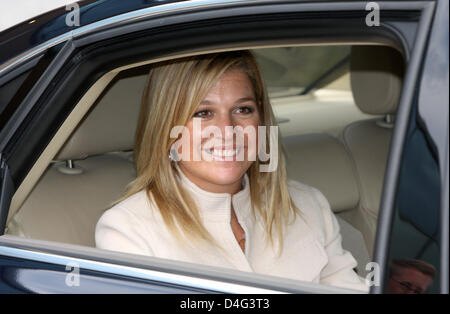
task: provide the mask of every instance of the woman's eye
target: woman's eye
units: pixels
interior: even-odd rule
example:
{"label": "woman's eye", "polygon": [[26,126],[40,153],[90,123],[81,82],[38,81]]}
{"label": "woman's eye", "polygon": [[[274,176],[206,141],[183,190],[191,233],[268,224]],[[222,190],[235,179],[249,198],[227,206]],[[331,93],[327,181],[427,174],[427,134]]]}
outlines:
{"label": "woman's eye", "polygon": [[211,116],[211,111],[207,110],[201,110],[203,111],[199,111],[194,114],[194,117],[203,118],[205,118]]}
{"label": "woman's eye", "polygon": [[253,112],[253,108],[245,106],[246,107],[241,107],[236,110],[237,114],[238,113],[248,114]]}

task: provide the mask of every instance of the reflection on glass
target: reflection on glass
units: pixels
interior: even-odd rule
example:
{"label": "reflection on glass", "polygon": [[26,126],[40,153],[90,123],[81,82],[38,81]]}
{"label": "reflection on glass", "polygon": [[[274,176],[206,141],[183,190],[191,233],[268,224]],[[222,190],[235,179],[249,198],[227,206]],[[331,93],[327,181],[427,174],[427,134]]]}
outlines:
{"label": "reflection on glass", "polygon": [[389,269],[389,277],[386,289],[386,293],[395,294],[422,294],[428,292],[433,282],[436,271],[432,265],[426,262],[419,260],[392,260]]}

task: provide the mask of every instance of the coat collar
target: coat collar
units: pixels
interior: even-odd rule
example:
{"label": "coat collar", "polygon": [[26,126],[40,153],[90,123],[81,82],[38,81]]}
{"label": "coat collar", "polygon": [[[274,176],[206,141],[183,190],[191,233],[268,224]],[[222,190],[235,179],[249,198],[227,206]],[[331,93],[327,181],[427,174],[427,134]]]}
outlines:
{"label": "coat collar", "polygon": [[186,190],[190,192],[197,205],[200,214],[205,220],[221,222],[219,221],[230,222],[231,212],[231,203],[240,222],[244,222],[251,212],[250,185],[248,175],[245,173],[242,179],[243,189],[235,194],[223,193],[216,193],[205,191],[189,180],[180,168],[176,165],[179,181]]}

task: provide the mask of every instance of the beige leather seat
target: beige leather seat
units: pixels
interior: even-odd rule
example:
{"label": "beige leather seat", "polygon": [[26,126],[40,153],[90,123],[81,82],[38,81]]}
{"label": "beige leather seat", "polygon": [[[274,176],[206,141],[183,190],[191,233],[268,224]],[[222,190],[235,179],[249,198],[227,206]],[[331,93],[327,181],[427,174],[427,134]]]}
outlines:
{"label": "beige leather seat", "polygon": [[355,102],[362,112],[379,117],[372,119],[359,121],[352,123],[345,128],[342,135],[342,139],[350,153],[356,167],[357,181],[360,194],[360,198],[357,210],[345,212],[342,216],[363,233],[366,244],[371,255],[373,250],[383,184],[393,126],[394,119],[401,91],[404,63],[402,56],[399,52],[391,48],[380,46],[353,46],[351,54],[351,85]]}
{"label": "beige leather seat", "polygon": [[90,246],[95,246],[94,239],[95,225],[102,214],[111,204],[123,195],[126,185],[135,178],[135,170],[131,154],[140,101],[147,75],[131,73],[117,77],[88,115],[74,132],[58,154],[55,161],[48,168],[24,203],[8,223],[7,233],[30,238]]}
{"label": "beige leather seat", "polygon": [[109,204],[121,196],[127,183],[134,178],[134,164],[124,156],[117,154],[106,154],[75,161],[76,169],[81,171],[70,174],[71,169],[66,168],[65,162],[54,162],[46,171],[23,205],[12,218],[8,225],[8,234],[18,235],[28,238],[45,240],[89,246],[95,246],[94,239],[95,225],[103,212],[108,208]]}

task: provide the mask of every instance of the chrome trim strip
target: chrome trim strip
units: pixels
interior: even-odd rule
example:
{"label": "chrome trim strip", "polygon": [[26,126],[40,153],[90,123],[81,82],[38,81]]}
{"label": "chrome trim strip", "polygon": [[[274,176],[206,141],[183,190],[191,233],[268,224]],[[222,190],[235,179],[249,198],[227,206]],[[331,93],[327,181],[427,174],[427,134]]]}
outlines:
{"label": "chrome trim strip", "polygon": [[[75,29],[73,35],[75,39],[91,32],[97,31],[122,24],[126,24],[132,21],[144,20],[150,17],[157,15],[175,13],[179,14],[192,9],[210,9],[216,7],[222,7],[231,6],[235,4],[244,5],[250,5],[254,4],[265,5],[275,5],[279,6],[286,5],[302,5],[302,12],[314,11],[321,7],[325,8],[329,11],[334,11],[345,10],[351,7],[352,10],[365,10],[367,2],[351,2],[347,1],[326,3],[328,2],[307,3],[296,0],[287,0],[283,1],[277,0],[189,0],[177,3],[171,3],[154,7],[145,8],[135,11],[129,12],[102,20],[93,23],[80,28]],[[394,2],[378,1],[381,10],[390,10],[393,8],[403,7],[409,10],[422,10],[428,3],[424,1],[418,1],[414,3],[403,3],[399,1]]]}
{"label": "chrome trim strip", "polygon": [[119,24],[126,24],[132,21],[137,21],[158,15],[174,13],[182,13],[189,10],[196,9],[208,9],[221,6],[227,6],[235,4],[260,3],[268,2],[273,3],[273,0],[227,0],[223,1],[219,0],[190,0],[176,3],[170,3],[158,6],[145,8],[138,10],[125,13],[92,23],[83,27],[78,28],[74,30],[74,38],[80,37],[94,31],[98,31],[111,26],[116,26]]}
{"label": "chrome trim strip", "polygon": [[64,256],[54,254],[39,252],[4,246],[0,246],[0,255],[16,258],[66,266],[72,263],[76,263],[82,269],[101,272],[154,281],[199,289],[209,290],[215,292],[237,294],[284,294],[285,292],[248,286],[200,278],[184,275],[174,274],[158,271],[114,264]]}
{"label": "chrome trim strip", "polygon": [[11,59],[0,65],[0,76],[12,69],[17,63],[21,63],[46,50],[60,43],[71,39],[75,36],[79,37],[94,31],[100,30],[108,26],[126,22],[128,21],[137,20],[151,16],[171,13],[177,11],[195,8],[207,8],[222,5],[230,5],[236,3],[247,3],[266,2],[263,0],[228,0],[224,1],[210,0],[190,0],[178,3],[172,3],[151,7],[129,12],[102,20],[80,27],[49,40]]}
{"label": "chrome trim strip", "polygon": [[0,76],[1,76],[8,72],[15,67],[16,64],[25,62],[28,60],[52,47],[64,42],[72,38],[72,30],[70,32],[63,34],[41,44],[29,50],[24,52],[17,56],[5,62],[4,64],[0,65]]}
{"label": "chrome trim strip", "polygon": [[[164,14],[177,13],[191,9],[205,9],[222,6],[230,6],[236,4],[272,4],[276,5],[299,4],[303,6],[302,11],[306,11],[317,10],[317,7],[323,6],[330,10],[338,10],[343,9],[343,4],[354,9],[361,9],[365,7],[365,2],[319,3],[304,3],[292,1],[258,0],[189,0],[178,3],[172,3],[151,7],[129,12],[92,23],[75,29],[50,40],[19,55],[11,59],[0,65],[0,76],[7,72],[18,64],[44,51],[49,48],[69,39],[74,38],[78,38],[87,34],[120,24],[124,24],[128,22],[141,20],[150,17]],[[388,2],[379,1],[380,9],[388,10],[392,8],[404,6],[407,10],[422,10],[428,2],[420,1],[414,3]]]}

